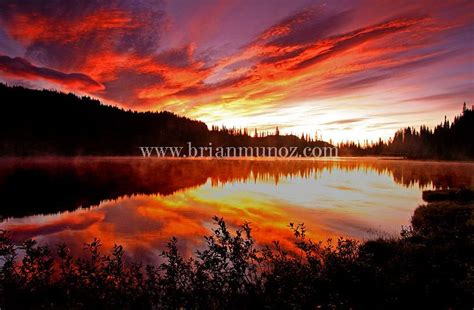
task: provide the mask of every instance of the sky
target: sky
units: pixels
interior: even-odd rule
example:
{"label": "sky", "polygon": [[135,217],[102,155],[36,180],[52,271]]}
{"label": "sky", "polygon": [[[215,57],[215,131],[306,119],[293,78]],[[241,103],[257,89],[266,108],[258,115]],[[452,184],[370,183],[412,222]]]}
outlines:
{"label": "sky", "polygon": [[400,127],[425,125],[433,126],[460,113],[463,101],[472,106],[474,90],[474,1],[419,1],[383,0],[361,1],[255,0],[122,0],[115,1],[0,0],[0,82],[34,88],[46,88],[95,97],[108,104],[139,111],[169,111],[214,125],[272,131],[277,125],[282,133],[307,133],[335,141],[388,139]]}

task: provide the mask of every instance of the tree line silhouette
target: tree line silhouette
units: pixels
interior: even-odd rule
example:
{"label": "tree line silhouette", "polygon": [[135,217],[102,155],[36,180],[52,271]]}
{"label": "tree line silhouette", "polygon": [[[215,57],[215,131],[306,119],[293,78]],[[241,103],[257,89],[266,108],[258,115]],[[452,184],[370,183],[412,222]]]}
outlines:
{"label": "tree line silhouette", "polygon": [[145,265],[138,262],[127,262],[123,247],[116,244],[110,253],[102,253],[100,239],[84,245],[84,255],[74,258],[66,244],[59,244],[55,250],[28,239],[18,246],[11,241],[8,232],[0,231],[0,307],[7,309],[39,308],[60,309],[98,308],[141,309],[388,309],[469,309],[473,307],[474,290],[472,275],[473,232],[472,215],[474,211],[473,192],[468,190],[457,190],[449,193],[425,195],[436,199],[415,210],[409,229],[404,227],[399,238],[378,239],[361,242],[341,238],[336,241],[314,242],[308,238],[304,224],[289,224],[295,238],[293,250],[284,248],[278,242],[258,247],[248,223],[236,228],[228,227],[222,218],[215,218],[215,224],[210,235],[205,237],[205,246],[192,257],[185,257],[180,253],[178,240],[173,238],[161,255],[161,263]]}
{"label": "tree line silhouette", "polygon": [[[3,104],[0,116],[0,155],[14,155],[18,156],[37,155],[130,155],[141,156],[139,146],[177,146],[187,148],[187,142],[191,142],[193,146],[208,146],[210,142],[215,147],[297,147],[299,155],[305,147],[331,147],[332,145],[317,138],[311,138],[309,134],[295,135],[281,135],[277,127],[274,132],[255,132],[251,134],[247,129],[230,128],[213,126],[209,130],[205,123],[167,112],[139,112],[102,104],[99,100],[50,90],[35,90],[22,87],[0,84],[0,94]],[[463,111],[451,124],[448,120],[432,129],[422,125],[419,130],[409,127],[397,131],[392,139],[386,142],[381,140],[375,143],[364,143],[348,142],[338,144],[340,156],[400,156],[413,158],[462,159],[474,159],[474,140],[471,135],[474,130],[474,111],[464,105]]]}
{"label": "tree line silhouette", "polygon": [[210,142],[215,147],[239,147],[243,146],[262,147],[271,147],[291,146],[299,148],[330,145],[326,142],[313,140],[306,137],[300,138],[293,135],[280,135],[278,129],[274,133],[250,135],[246,129],[212,127],[210,131],[203,122],[179,116],[169,112],[138,112],[101,104],[100,100],[47,90],[35,90],[17,86],[13,87],[0,83],[0,95],[3,103],[0,118],[0,155],[128,155],[141,155],[139,146],[187,146],[187,142],[191,142],[193,146],[208,146]]}
{"label": "tree line silhouette", "polygon": [[431,129],[424,125],[420,126],[419,131],[413,127],[409,127],[398,130],[390,140],[386,142],[381,140],[375,143],[360,145],[360,143],[351,142],[339,144],[340,154],[358,156],[374,155],[379,156],[402,156],[410,158],[426,159],[430,158],[439,159],[452,159],[470,160],[474,159],[474,110],[466,107],[466,103],[464,103],[462,113],[454,118],[452,124],[445,118],[444,122]]}

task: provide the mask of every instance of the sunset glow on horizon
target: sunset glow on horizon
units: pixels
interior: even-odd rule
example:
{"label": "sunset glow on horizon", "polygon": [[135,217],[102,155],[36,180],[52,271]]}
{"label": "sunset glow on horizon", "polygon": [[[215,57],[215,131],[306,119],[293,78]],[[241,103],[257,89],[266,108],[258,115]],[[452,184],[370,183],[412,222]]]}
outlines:
{"label": "sunset glow on horizon", "polygon": [[155,111],[166,110],[214,125],[273,131],[277,125],[282,133],[321,135],[324,140],[342,141],[388,139],[400,127],[426,125],[433,126],[460,113],[464,101],[471,107],[474,91],[474,1],[344,1],[332,2],[303,0],[293,1],[278,0],[264,1],[228,0],[176,1],[156,0],[80,1],[73,3],[55,0],[47,1],[6,1],[0,1],[0,82],[32,88],[47,88],[95,97],[108,104],[139,111]]}

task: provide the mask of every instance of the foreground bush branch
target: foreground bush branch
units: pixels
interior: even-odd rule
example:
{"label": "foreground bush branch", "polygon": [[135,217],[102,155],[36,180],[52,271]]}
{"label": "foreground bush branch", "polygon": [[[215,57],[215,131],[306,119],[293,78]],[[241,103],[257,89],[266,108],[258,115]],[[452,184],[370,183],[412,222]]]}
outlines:
{"label": "foreground bush branch", "polygon": [[263,248],[257,248],[248,223],[231,230],[221,218],[215,218],[215,227],[210,235],[205,237],[206,247],[191,258],[182,257],[178,249],[178,240],[173,238],[162,253],[163,264],[144,266],[140,263],[124,264],[124,249],[117,244],[108,254],[102,253],[100,241],[96,239],[84,246],[85,258],[74,258],[66,245],[60,245],[54,250],[29,239],[19,246],[12,243],[7,231],[0,234],[1,283],[0,308],[127,308],[162,309],[277,308],[303,309],[312,308],[353,308],[358,309],[385,308],[468,308],[472,306],[474,288],[473,265],[473,215],[474,205],[470,202],[457,202],[441,201],[422,206],[415,211],[410,229],[403,229],[400,238],[372,240],[362,243],[347,239],[315,243],[307,238],[305,225],[289,224],[295,238],[295,250],[282,249],[278,241]]}

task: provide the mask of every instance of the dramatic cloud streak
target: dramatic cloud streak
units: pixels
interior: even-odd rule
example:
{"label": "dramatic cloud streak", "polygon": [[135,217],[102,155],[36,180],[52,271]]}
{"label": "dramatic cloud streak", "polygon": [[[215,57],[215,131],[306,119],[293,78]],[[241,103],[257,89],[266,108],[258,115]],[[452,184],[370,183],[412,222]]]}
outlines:
{"label": "dramatic cloud streak", "polygon": [[[452,116],[457,113],[463,101],[471,102],[474,93],[473,54],[473,5],[472,1],[435,2],[394,1],[389,3],[375,1],[341,2],[328,4],[305,0],[256,2],[230,0],[215,2],[210,0],[177,2],[119,0],[107,3],[101,1],[79,2],[68,4],[58,0],[44,1],[6,1],[0,3],[0,56],[0,74],[3,80],[29,83],[42,88],[48,81],[60,88],[85,92],[111,103],[138,110],[169,110],[218,125],[253,127],[265,130],[278,124],[283,132],[322,132],[324,138],[341,139],[376,139],[380,136],[385,138],[393,134],[395,122],[400,125],[436,124],[444,115]],[[402,122],[398,115],[405,113]]]}
{"label": "dramatic cloud streak", "polygon": [[65,73],[48,68],[41,67],[37,67],[25,60],[19,57],[13,58],[6,56],[0,56],[0,72],[8,76],[12,76],[16,78],[31,79],[29,80],[43,79],[62,85],[69,87],[87,91],[98,91],[104,88],[101,84],[95,81],[87,75],[79,73]]}

